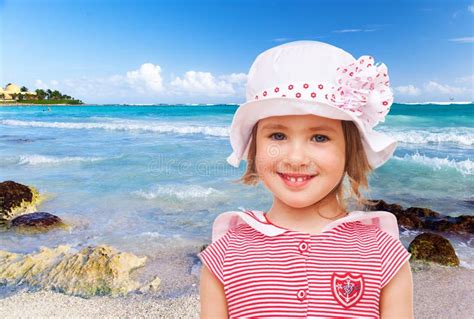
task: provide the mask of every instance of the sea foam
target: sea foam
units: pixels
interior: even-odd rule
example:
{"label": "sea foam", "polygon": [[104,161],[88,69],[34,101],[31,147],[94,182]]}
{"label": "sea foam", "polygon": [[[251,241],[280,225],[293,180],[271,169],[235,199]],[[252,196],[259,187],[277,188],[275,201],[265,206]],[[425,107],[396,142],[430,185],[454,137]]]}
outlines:
{"label": "sea foam", "polygon": [[8,120],[1,120],[0,124],[10,126],[33,127],[51,128],[70,129],[100,129],[116,131],[138,131],[147,132],[166,133],[189,134],[201,134],[220,137],[229,136],[229,128],[225,126],[209,126],[182,124],[177,123],[172,125],[148,121],[135,121],[127,120],[112,122],[54,122],[32,121]]}
{"label": "sea foam", "polygon": [[474,129],[461,127],[459,128],[452,128],[444,129],[440,132],[433,132],[417,130],[395,131],[387,131],[386,133],[398,141],[409,144],[431,144],[452,143],[456,144],[469,146],[474,144]]}
{"label": "sea foam", "polygon": [[220,191],[211,187],[206,188],[198,185],[191,186],[160,186],[148,191],[138,190],[131,193],[138,196],[149,200],[157,198],[170,198],[182,200],[189,199],[206,199],[211,196],[216,195],[222,195],[224,194]]}
{"label": "sea foam", "polygon": [[453,159],[445,158],[439,158],[437,157],[431,158],[427,156],[420,154],[417,152],[414,154],[405,154],[403,157],[397,156],[392,157],[396,160],[409,161],[422,164],[431,167],[436,170],[444,169],[448,168],[452,168],[464,175],[472,175],[473,167],[473,162],[469,159],[458,161]]}
{"label": "sea foam", "polygon": [[92,162],[104,160],[107,158],[99,157],[70,157],[72,156],[61,157],[38,155],[22,155],[18,157],[17,164],[22,165],[31,165],[54,164],[59,164],[73,162]]}

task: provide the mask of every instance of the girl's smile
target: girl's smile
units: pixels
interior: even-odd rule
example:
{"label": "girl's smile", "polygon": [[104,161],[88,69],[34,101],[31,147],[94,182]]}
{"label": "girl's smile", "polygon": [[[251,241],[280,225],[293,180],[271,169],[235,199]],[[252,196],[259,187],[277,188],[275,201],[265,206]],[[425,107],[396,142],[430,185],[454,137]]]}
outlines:
{"label": "girl's smile", "polygon": [[308,184],[316,175],[295,174],[289,174],[277,172],[277,173],[288,187],[295,188],[300,188]]}

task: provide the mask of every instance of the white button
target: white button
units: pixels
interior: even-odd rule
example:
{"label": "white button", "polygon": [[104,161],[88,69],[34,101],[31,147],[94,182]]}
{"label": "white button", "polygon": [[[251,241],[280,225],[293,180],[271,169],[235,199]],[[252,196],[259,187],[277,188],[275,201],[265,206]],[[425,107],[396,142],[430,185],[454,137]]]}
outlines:
{"label": "white button", "polygon": [[304,252],[308,250],[309,246],[309,244],[307,242],[303,241],[301,243],[300,241],[299,247],[298,247],[300,251],[300,252]]}
{"label": "white button", "polygon": [[302,290],[304,289],[300,290],[297,293],[297,297],[300,301],[301,300],[305,299],[306,295],[306,290]]}

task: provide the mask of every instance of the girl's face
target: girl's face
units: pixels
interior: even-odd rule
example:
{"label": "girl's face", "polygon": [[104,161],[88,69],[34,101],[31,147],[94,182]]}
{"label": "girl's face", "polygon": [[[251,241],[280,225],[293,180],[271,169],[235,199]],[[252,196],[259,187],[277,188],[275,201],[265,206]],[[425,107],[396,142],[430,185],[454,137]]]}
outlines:
{"label": "girl's face", "polygon": [[259,176],[262,181],[275,197],[287,205],[296,208],[301,208],[309,206],[318,202],[326,196],[340,181],[344,173],[345,161],[345,143],[341,121],[313,115],[292,115],[290,116],[274,116],[260,120],[258,124],[256,143],[256,169]]}

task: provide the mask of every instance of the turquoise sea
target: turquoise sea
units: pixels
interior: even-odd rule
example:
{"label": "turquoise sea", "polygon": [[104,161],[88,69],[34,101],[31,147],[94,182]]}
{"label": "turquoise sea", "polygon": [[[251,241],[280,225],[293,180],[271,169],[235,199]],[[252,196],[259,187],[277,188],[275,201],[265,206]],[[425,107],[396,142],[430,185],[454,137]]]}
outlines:
{"label": "turquoise sea", "polygon": [[[261,185],[254,187],[231,183],[244,173],[245,161],[238,170],[225,162],[232,149],[228,141],[228,129],[238,105],[88,105],[84,106],[51,106],[49,111],[47,106],[13,106],[0,108],[0,181],[11,180],[33,186],[49,198],[38,209],[60,216],[75,227],[69,232],[57,231],[39,235],[18,235],[11,232],[0,232],[0,249],[18,252],[32,252],[41,246],[109,244],[120,249],[150,256],[163,249],[179,245],[204,244],[210,242],[212,221],[221,212],[243,208],[266,210],[271,207],[271,194]],[[474,149],[474,104],[453,104],[447,105],[425,104],[394,104],[384,122],[374,128],[396,138],[400,142],[394,157],[370,176],[371,198],[400,204],[406,208],[411,206],[426,207],[447,215],[474,214],[474,180],[473,171]],[[472,237],[450,237],[464,266],[472,268],[474,264]],[[417,232],[403,231],[401,239],[407,245]]]}

